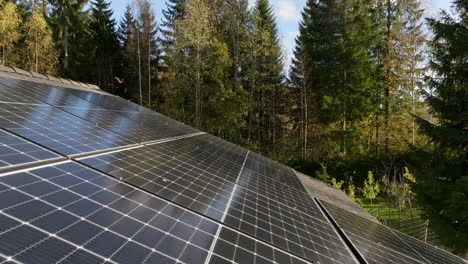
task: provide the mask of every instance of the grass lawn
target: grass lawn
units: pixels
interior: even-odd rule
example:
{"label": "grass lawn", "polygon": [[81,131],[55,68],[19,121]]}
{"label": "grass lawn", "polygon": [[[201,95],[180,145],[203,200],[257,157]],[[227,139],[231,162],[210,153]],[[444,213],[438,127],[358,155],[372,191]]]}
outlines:
{"label": "grass lawn", "polygon": [[420,213],[419,209],[401,208],[401,212],[398,206],[388,204],[387,201],[381,198],[378,198],[371,203],[371,202],[365,199],[359,199],[358,197],[357,201],[363,208],[376,218],[383,223],[388,225],[394,228],[399,229],[400,224],[400,220],[406,221],[410,219],[420,219]]}

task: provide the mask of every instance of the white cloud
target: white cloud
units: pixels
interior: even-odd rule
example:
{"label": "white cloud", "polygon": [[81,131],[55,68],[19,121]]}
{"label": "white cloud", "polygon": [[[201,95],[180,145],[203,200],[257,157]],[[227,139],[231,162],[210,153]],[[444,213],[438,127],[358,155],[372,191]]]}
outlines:
{"label": "white cloud", "polygon": [[296,4],[293,0],[280,0],[276,2],[276,4],[277,14],[280,20],[284,22],[295,21],[299,20],[301,15],[299,10]]}

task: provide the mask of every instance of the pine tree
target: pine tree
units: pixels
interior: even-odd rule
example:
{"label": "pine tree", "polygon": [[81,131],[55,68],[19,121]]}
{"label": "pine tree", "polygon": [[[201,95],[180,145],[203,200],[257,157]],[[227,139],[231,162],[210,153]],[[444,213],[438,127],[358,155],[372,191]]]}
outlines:
{"label": "pine tree", "polygon": [[[51,20],[56,40],[61,45],[61,57],[62,69],[67,76],[76,75],[73,77],[80,79],[88,73],[80,73],[81,70],[87,70],[82,68],[81,64],[90,65],[86,60],[87,57],[82,53],[87,54],[90,50],[88,45],[84,45],[89,38],[85,29],[87,26],[87,17],[83,10],[83,9],[88,0],[50,0],[51,8]],[[72,65],[72,69],[70,69],[70,65]]]}
{"label": "pine tree", "polygon": [[113,13],[110,8],[110,4],[105,1],[107,0],[97,0],[92,2],[91,13],[91,18],[90,29],[92,33],[91,35],[92,39],[90,40],[93,44],[94,48],[93,53],[93,68],[95,69],[93,72],[93,81],[103,89],[110,92],[115,93],[114,86],[114,78],[115,66],[119,52],[118,51],[119,46],[117,34],[115,28],[116,23],[112,17]]}
{"label": "pine tree", "polygon": [[[307,89],[307,96],[302,98],[308,99],[308,127],[301,126],[302,135],[307,133],[312,134],[316,138],[318,149],[315,154],[321,157],[329,155],[353,153],[359,154],[363,152],[362,122],[374,111],[377,105],[372,99],[375,88],[374,81],[376,70],[375,60],[371,55],[371,51],[377,44],[373,14],[368,11],[373,9],[373,1],[352,1],[323,0],[318,2],[314,1],[308,1],[300,27],[300,35],[297,44],[296,55],[291,72],[291,79],[295,87],[301,87]],[[300,111],[301,115],[305,116],[304,111]],[[312,129],[315,133],[308,133]]]}
{"label": "pine tree", "polygon": [[[419,91],[424,84],[422,80],[424,72],[428,69],[423,63],[425,59],[425,53],[426,37],[423,31],[423,23],[422,19],[424,14],[424,8],[422,10],[420,1],[416,0],[404,1],[402,18],[404,22],[403,30],[404,34],[403,53],[405,58],[404,73],[405,81],[403,87],[403,97],[406,101],[406,106],[401,108],[414,115],[420,114],[423,106],[421,103],[421,95]],[[405,114],[406,120],[408,120],[407,131],[409,131],[411,144],[414,145],[421,140],[417,140],[417,125],[414,116],[409,116]],[[397,133],[401,135],[403,133]]]}
{"label": "pine tree", "polygon": [[175,27],[176,23],[185,17],[187,12],[186,7],[187,0],[168,0],[166,3],[167,9],[163,11],[163,20],[161,24],[161,33],[162,35],[161,42],[165,49],[169,48],[173,45],[175,38]]}
{"label": "pine tree", "polygon": [[220,39],[227,44],[229,50],[229,54],[232,60],[230,75],[235,85],[241,85],[246,88],[247,84],[244,76],[244,72],[247,68],[248,59],[251,51],[248,47],[248,40],[252,21],[247,0],[217,0],[216,3],[217,25],[217,29]]}
{"label": "pine tree", "polygon": [[154,91],[153,88],[156,84],[157,71],[161,70],[160,63],[160,49],[158,45],[156,37],[158,30],[156,19],[151,2],[147,0],[138,0],[136,3],[136,9],[137,41],[137,45],[139,49],[139,53],[142,76],[141,78],[142,86],[142,92],[141,94],[146,102],[145,104],[150,108],[152,107],[153,95]]}
{"label": "pine tree", "polygon": [[466,213],[468,209],[467,199],[468,193],[468,76],[468,50],[465,45],[468,41],[468,2],[463,0],[455,0],[452,8],[458,12],[459,18],[454,18],[444,11],[440,19],[427,19],[434,36],[430,44],[431,48],[430,67],[434,74],[429,83],[432,93],[424,92],[430,107],[430,112],[437,122],[432,122],[419,118],[418,122],[423,133],[427,135],[433,144],[435,151],[424,156],[417,160],[418,170],[416,174],[417,182],[415,186],[416,196],[425,213],[429,216],[430,225],[444,245],[458,253],[464,254],[468,248],[468,225]]}
{"label": "pine tree", "polygon": [[[296,43],[291,64],[289,76],[289,82],[295,91],[296,97],[299,102],[298,111],[296,120],[299,125],[300,137],[301,158],[306,159],[308,155],[308,150],[309,124],[311,121],[309,117],[313,118],[315,114],[309,115],[309,113],[312,109],[311,105],[318,98],[312,98],[312,91],[313,87],[311,80],[311,62],[308,53],[309,46],[314,42],[306,40],[307,32],[312,26],[313,20],[315,16],[317,5],[315,1],[309,0],[306,5],[302,13],[302,20],[299,25],[299,35],[296,39]],[[317,141],[313,149],[318,149],[317,146],[318,142]]]}
{"label": "pine tree", "polygon": [[253,26],[249,48],[252,49],[247,75],[249,80],[248,87],[251,99],[250,105],[248,127],[248,139],[252,142],[259,142],[258,146],[259,150],[266,153],[271,151],[271,147],[275,146],[275,142],[277,138],[278,126],[281,125],[278,112],[281,96],[284,92],[285,87],[283,73],[282,54],[278,36],[278,31],[273,11],[268,0],[258,0],[253,11]]}
{"label": "pine tree", "polygon": [[13,60],[9,59],[13,49],[13,44],[19,39],[20,35],[20,30],[21,17],[19,16],[17,8],[14,3],[4,0],[0,0],[0,50],[1,54],[0,61],[0,65],[4,65],[8,63],[13,65]]}
{"label": "pine tree", "polygon": [[125,98],[130,99],[132,95],[137,93],[137,82],[138,78],[136,54],[136,23],[133,14],[132,7],[128,4],[125,11],[124,16],[120,24],[118,33],[122,55],[121,61],[120,63],[121,75],[119,79],[122,86],[125,87],[121,93]]}
{"label": "pine tree", "polygon": [[27,21],[23,24],[22,28],[24,39],[24,47],[22,50],[22,58],[24,58],[23,66],[25,70],[30,70],[46,74],[56,74],[58,61],[58,57],[54,45],[52,37],[52,32],[47,23],[43,15],[38,11],[34,11],[27,19]]}

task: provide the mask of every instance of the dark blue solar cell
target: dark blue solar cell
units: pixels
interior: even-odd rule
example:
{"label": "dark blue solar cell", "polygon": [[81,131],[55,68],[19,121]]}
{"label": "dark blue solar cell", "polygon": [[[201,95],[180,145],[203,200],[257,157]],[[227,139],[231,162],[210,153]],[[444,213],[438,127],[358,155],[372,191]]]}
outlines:
{"label": "dark blue solar cell", "polygon": [[9,167],[22,164],[41,161],[45,161],[59,158],[60,156],[43,148],[32,143],[15,136],[0,129],[0,168]]}
{"label": "dark blue solar cell", "polygon": [[90,152],[119,147],[134,144],[135,142],[125,138],[106,129],[98,126],[53,107],[45,105],[19,105],[4,103],[0,103],[0,126],[27,139],[65,155],[71,155],[86,152]]}
{"label": "dark blue solar cell", "polygon": [[56,263],[64,258],[74,251],[76,247],[56,238],[52,237],[43,241],[21,253],[14,258],[22,261],[27,262],[34,259],[34,263],[42,264]]}

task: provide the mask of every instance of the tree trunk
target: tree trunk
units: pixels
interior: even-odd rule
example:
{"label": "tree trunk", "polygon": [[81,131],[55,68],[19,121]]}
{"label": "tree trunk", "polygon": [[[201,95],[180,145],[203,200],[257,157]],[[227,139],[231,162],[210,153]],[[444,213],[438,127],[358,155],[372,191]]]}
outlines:
{"label": "tree trunk", "polygon": [[64,69],[67,70],[69,65],[68,58],[69,54],[68,53],[68,25],[65,25],[63,37],[64,56]]}
{"label": "tree trunk", "polygon": [[200,128],[200,85],[201,72],[200,74],[201,68],[200,70],[201,65],[200,58],[200,49],[201,48],[197,47],[197,52],[196,57],[197,63],[196,82],[196,115],[195,120],[196,118],[196,124],[197,128]]}
{"label": "tree trunk", "polygon": [[139,82],[139,99],[141,107],[143,102],[142,103],[143,98],[142,93],[142,84],[141,67],[141,58],[140,41],[140,33],[138,28],[137,31],[137,46],[138,60],[138,64]]}
{"label": "tree trunk", "polygon": [[37,36],[36,34],[35,41],[35,67],[34,67],[36,72],[38,72],[38,59],[39,55],[37,54],[39,53],[38,50],[38,41]]}
{"label": "tree trunk", "polygon": [[42,0],[42,12],[45,18],[46,16],[47,18],[47,9],[46,5],[47,7],[47,2],[46,0]]}
{"label": "tree trunk", "polygon": [[151,108],[151,36],[149,33],[148,38],[148,103],[150,110]]}
{"label": "tree trunk", "polygon": [[387,62],[385,72],[385,99],[384,128],[385,134],[384,153],[388,155],[389,149],[389,134],[390,104],[390,85],[389,83],[390,73],[389,66],[390,68],[389,62],[391,54],[390,55],[391,35],[391,0],[387,0],[387,16],[386,20],[387,26],[385,45],[386,43],[385,52],[385,57],[384,61]]}

